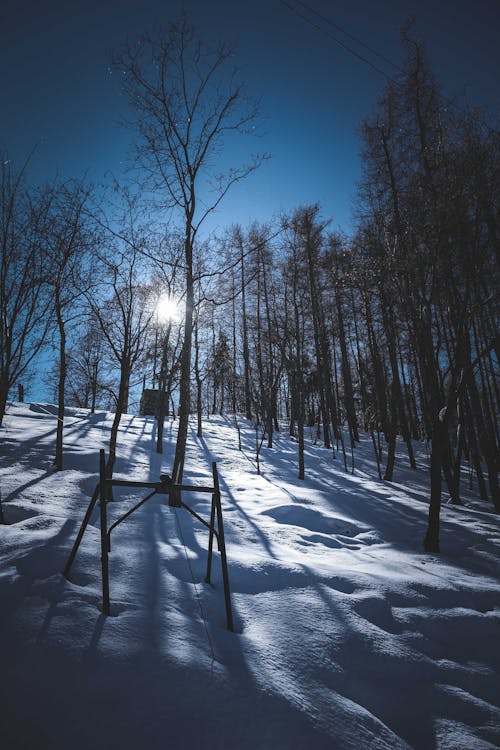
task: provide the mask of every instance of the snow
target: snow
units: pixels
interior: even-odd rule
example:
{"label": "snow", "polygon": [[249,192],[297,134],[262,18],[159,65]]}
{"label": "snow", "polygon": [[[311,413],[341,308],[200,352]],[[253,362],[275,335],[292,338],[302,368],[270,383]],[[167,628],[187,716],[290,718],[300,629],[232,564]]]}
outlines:
{"label": "snow", "polygon": [[[284,434],[276,436],[275,448],[262,450],[262,475],[257,475],[253,458],[253,429],[242,422],[243,453],[238,451],[233,421],[218,416],[205,420],[203,440],[191,429],[184,481],[211,485],[211,461],[216,460],[220,476],[235,632],[226,629],[220,558],[214,554],[212,585],[204,584],[208,530],[183,510],[168,508],[164,496],[156,495],[113,532],[110,559],[111,617],[102,615],[98,508],[92,517],[68,580],[61,573],[97,481],[99,448],[106,448],[113,415],[69,408],[65,419],[66,469],[59,474],[51,471],[56,425],[54,406],[11,404],[1,432],[0,487],[6,524],[0,527],[1,674],[2,748],[103,749],[151,748],[266,750],[341,749],[484,750],[500,746],[500,594],[499,565],[500,519],[470,491],[465,505],[442,507],[442,555],[430,556],[420,552],[427,516],[427,475],[425,451],[421,449],[416,472],[399,459],[394,483],[379,482],[368,437],[356,451],[355,475],[344,473],[342,460],[320,446],[307,445],[305,482],[296,480],[296,445]],[[154,453],[154,420],[126,414],[120,430],[116,477],[152,482],[171,467],[176,424],[168,422],[164,456]],[[109,524],[147,492],[118,489],[109,508]],[[192,492],[182,497],[203,517],[209,518],[210,496]]]}

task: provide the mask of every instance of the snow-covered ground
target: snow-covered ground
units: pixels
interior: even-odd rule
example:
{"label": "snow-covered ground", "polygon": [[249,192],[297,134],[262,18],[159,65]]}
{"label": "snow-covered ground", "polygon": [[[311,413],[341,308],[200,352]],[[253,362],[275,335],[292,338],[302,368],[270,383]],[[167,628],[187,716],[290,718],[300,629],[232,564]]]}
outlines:
{"label": "snow-covered ground", "polygon": [[[427,476],[424,451],[417,471],[408,470],[402,456],[392,484],[377,481],[369,439],[357,450],[355,476],[344,473],[342,461],[320,446],[307,447],[305,482],[296,480],[296,445],[283,433],[271,450],[263,448],[261,476],[254,471],[252,428],[243,425],[243,452],[239,452],[233,423],[220,417],[205,420],[202,440],[191,429],[184,481],[196,484],[211,484],[211,461],[216,460],[220,474],[235,633],[226,630],[220,559],[215,553],[212,585],[204,584],[208,531],[184,510],[170,509],[161,495],[152,498],[113,532],[110,560],[111,617],[102,615],[98,509],[89,525],[68,582],[61,573],[97,480],[99,448],[106,448],[113,415],[69,409],[66,421],[66,471],[54,474],[51,467],[56,426],[53,406],[11,404],[0,435],[0,488],[6,525],[0,527],[0,677],[1,747],[50,750],[179,749],[292,750],[351,749],[479,750],[500,747],[500,518],[476,501],[472,490],[464,507],[443,507],[441,556],[421,553],[427,510]],[[168,424],[165,455],[154,453],[154,420],[125,415],[121,427],[116,477],[153,482],[170,469],[176,425]],[[122,489],[109,508],[110,523],[146,493]],[[182,498],[208,519],[210,496],[193,493]]]}

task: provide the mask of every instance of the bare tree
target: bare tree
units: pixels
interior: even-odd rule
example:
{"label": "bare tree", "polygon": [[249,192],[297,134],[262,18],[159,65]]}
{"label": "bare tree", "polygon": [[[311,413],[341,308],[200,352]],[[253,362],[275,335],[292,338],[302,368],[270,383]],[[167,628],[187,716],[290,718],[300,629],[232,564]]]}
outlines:
{"label": "bare tree", "polygon": [[0,376],[0,427],[4,418],[9,391],[25,374],[44,343],[50,322],[48,311],[50,302],[44,282],[46,270],[41,245],[42,230],[46,214],[46,203],[43,196],[32,197],[24,182],[26,165],[17,173],[12,170],[10,161],[5,156],[0,159]]}
{"label": "bare tree", "polygon": [[152,386],[158,388],[159,394],[156,417],[157,421],[157,440],[156,449],[158,453],[163,453],[163,439],[164,421],[167,414],[177,378],[180,364],[180,353],[182,345],[182,327],[179,313],[182,295],[182,283],[179,278],[182,272],[182,260],[183,254],[182,239],[177,232],[172,232],[168,227],[160,232],[149,227],[148,232],[147,244],[141,248],[141,253],[147,260],[152,269],[152,286],[158,297],[156,307],[156,319],[152,327],[153,340],[151,344],[148,359],[152,360]]}
{"label": "bare tree", "polygon": [[48,191],[50,205],[47,225],[43,240],[44,244],[47,281],[50,288],[57,330],[59,358],[57,399],[58,405],[55,455],[54,466],[56,471],[63,470],[63,440],[66,378],[67,374],[67,343],[68,327],[81,313],[77,305],[85,290],[84,276],[88,274],[87,255],[92,246],[85,209],[89,198],[90,188],[76,181],[69,181],[63,184],[53,184]]}
{"label": "bare tree", "polygon": [[110,292],[103,297],[88,296],[92,312],[100,327],[111,359],[115,362],[119,369],[118,389],[115,393],[115,415],[111,429],[109,453],[106,469],[108,478],[112,477],[116,456],[118,430],[122,414],[127,412],[129,399],[130,380],[133,368],[144,352],[148,331],[154,312],[154,307],[151,303],[151,289],[144,285],[139,264],[140,256],[136,245],[131,241],[125,253],[116,249],[112,254],[112,258],[101,259],[106,275],[105,289]]}
{"label": "bare tree", "polygon": [[67,390],[70,403],[79,407],[90,409],[91,413],[95,412],[98,397],[102,391],[103,384],[101,374],[103,362],[104,338],[100,326],[93,316],[89,316],[85,321],[82,329],[79,334],[74,338],[73,345],[69,348],[67,358]]}
{"label": "bare tree", "polygon": [[[255,156],[249,165],[223,170],[222,151],[226,138],[253,130],[257,114],[255,106],[249,103],[232,67],[233,52],[223,44],[210,49],[197,38],[192,28],[183,17],[179,23],[171,24],[164,35],[144,36],[135,46],[129,46],[113,61],[124,76],[124,85],[136,114],[136,124],[141,136],[138,152],[140,166],[144,169],[156,196],[159,190],[163,197],[163,207],[179,214],[183,223],[185,280],[185,303],[184,338],[181,361],[179,425],[173,471],[175,482],[182,480],[190,409],[190,387],[194,294],[193,251],[200,228],[206,219],[219,205],[232,186],[249,175],[260,164],[261,158]],[[218,157],[221,167],[215,167]]]}
{"label": "bare tree", "polygon": [[[498,477],[498,433],[494,425],[499,403],[494,367],[489,367],[499,348],[494,332],[498,329],[498,195],[499,135],[479,125],[474,116],[444,104],[421,45],[405,34],[404,41],[408,52],[404,74],[388,86],[376,114],[364,125],[363,242],[370,268],[372,301],[365,303],[371,355],[378,358],[372,315],[377,316],[382,334],[380,352],[386,351],[380,379],[385,380],[385,406],[377,396],[377,410],[381,411],[390,436],[386,476],[390,480],[394,464],[396,433],[403,435],[412,464],[411,437],[419,423],[430,444],[430,495],[428,525],[423,548],[434,553],[440,549],[440,517],[443,477],[453,503],[460,503],[461,460],[466,454],[475,468],[481,497],[487,497],[482,464],[486,466],[493,503],[500,508]],[[409,379],[413,381],[413,397],[408,392]]]}

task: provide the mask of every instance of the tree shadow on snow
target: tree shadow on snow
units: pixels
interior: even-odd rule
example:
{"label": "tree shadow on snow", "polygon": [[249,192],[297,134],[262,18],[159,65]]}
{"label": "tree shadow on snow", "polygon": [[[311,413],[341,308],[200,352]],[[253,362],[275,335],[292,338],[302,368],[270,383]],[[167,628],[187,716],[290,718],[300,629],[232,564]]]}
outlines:
{"label": "tree shadow on snow", "polygon": [[[232,492],[224,479],[223,475],[219,472],[219,481],[222,498],[222,503],[226,497],[229,501],[228,505],[237,509],[238,513],[243,517],[245,521],[252,529],[255,534],[270,557],[273,558],[274,554],[268,538],[262,531],[258,525],[243,509]],[[193,430],[193,439],[201,448],[207,458],[208,465],[211,467],[213,459],[213,455],[203,437],[198,437]],[[224,504],[223,506],[223,514],[224,512]]]}

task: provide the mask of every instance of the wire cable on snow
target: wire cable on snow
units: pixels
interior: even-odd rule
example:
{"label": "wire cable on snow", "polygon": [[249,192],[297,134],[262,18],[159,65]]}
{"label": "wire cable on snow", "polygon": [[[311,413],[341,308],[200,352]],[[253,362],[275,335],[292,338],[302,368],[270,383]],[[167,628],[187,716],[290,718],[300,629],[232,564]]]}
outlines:
{"label": "wire cable on snow", "polygon": [[175,515],[176,523],[180,539],[184,549],[184,552],[188,566],[195,591],[196,599],[197,599],[209,646],[212,657],[212,670],[213,668],[213,664],[216,660],[213,644],[209,633],[208,626],[198,589],[188,554],[176,508],[172,507]]}

